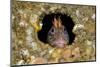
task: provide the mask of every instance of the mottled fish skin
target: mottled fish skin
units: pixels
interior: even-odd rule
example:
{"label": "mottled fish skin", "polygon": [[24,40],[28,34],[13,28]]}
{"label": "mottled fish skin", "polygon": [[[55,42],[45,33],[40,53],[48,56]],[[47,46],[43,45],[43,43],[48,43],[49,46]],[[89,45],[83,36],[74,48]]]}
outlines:
{"label": "mottled fish skin", "polygon": [[[61,48],[65,47],[65,44],[66,46],[69,42],[69,38],[67,30],[61,23],[60,21],[60,25],[57,27],[55,27],[55,25],[52,26],[48,33],[48,35],[47,39],[48,43],[52,45],[53,46],[60,47]],[[57,21],[56,19],[57,23],[59,23],[58,20]],[[55,21],[54,22],[55,24]]]}

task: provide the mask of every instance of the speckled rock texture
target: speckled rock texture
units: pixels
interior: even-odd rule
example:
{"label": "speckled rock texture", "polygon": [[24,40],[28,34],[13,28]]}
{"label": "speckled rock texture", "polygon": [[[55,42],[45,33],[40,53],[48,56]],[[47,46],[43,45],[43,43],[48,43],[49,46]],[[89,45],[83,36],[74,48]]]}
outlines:
{"label": "speckled rock texture", "polygon": [[[11,16],[11,61],[12,65],[19,65],[36,64],[44,64],[55,63],[72,62],[89,61],[95,61],[96,59],[96,23],[96,8],[95,6],[81,5],[62,4],[48,3],[30,2],[25,1],[27,2],[16,1],[12,0],[12,2],[11,9],[12,7]],[[43,25],[41,22],[43,18],[46,14],[54,13],[58,12],[66,14],[71,17],[74,22],[75,25],[74,26],[72,32],[76,35],[74,40],[72,44],[70,45],[68,45],[64,48],[58,48],[50,46],[48,43],[45,43],[41,42],[37,36],[37,32],[41,30]]]}

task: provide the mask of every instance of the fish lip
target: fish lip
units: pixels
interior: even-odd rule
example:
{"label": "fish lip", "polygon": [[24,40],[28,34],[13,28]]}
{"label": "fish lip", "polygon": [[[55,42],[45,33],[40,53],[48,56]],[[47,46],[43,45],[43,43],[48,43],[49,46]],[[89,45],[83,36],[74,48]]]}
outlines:
{"label": "fish lip", "polygon": [[52,42],[52,46],[58,47],[61,48],[65,47],[65,46],[67,43],[67,41],[61,39],[57,39],[59,40],[56,40]]}
{"label": "fish lip", "polygon": [[67,43],[63,40],[57,40],[53,43],[60,44],[65,44]]}
{"label": "fish lip", "polygon": [[62,48],[65,46],[65,43],[56,43],[55,46]]}

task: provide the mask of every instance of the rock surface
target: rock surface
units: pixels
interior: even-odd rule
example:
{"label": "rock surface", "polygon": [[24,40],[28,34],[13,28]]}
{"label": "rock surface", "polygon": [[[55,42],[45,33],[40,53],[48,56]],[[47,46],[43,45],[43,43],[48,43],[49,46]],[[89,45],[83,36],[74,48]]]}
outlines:
{"label": "rock surface", "polygon": [[[96,27],[95,10],[95,6],[91,6],[79,5],[56,4],[42,3],[28,2],[12,1],[12,6],[11,4],[12,10],[12,19],[11,26],[12,24],[11,30],[12,28],[11,34],[12,32],[12,48],[11,46],[12,51],[11,56],[12,54],[12,65],[29,64],[38,64],[53,63],[68,62],[85,61],[94,61],[96,56],[94,55],[96,54],[95,51],[96,47],[95,49],[96,43],[95,45],[96,32],[95,25]],[[42,29],[42,25],[41,22],[43,18],[46,14],[59,12],[67,14],[72,18],[75,24],[75,25],[73,29],[73,33],[77,34],[76,35],[74,42],[73,41],[72,45],[67,46],[63,49],[52,47],[48,44],[46,44],[40,41],[37,36],[37,32]]]}

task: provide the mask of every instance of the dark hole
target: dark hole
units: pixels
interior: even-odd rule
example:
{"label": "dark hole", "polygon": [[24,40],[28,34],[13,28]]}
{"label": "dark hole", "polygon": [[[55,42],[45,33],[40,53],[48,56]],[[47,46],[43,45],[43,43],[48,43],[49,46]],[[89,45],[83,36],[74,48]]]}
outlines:
{"label": "dark hole", "polygon": [[70,56],[72,57],[76,56],[74,55]]}
{"label": "dark hole", "polygon": [[43,25],[41,31],[38,32],[38,36],[39,40],[45,43],[49,43],[47,41],[47,36],[48,32],[51,28],[53,24],[52,23],[53,20],[55,16],[58,17],[60,16],[61,18],[62,24],[66,27],[69,37],[69,44],[70,44],[74,41],[75,35],[72,31],[73,27],[74,27],[74,23],[71,17],[66,15],[67,14],[57,13],[53,13],[51,14],[45,15],[42,21]]}
{"label": "dark hole", "polygon": [[54,29],[52,29],[52,32],[54,32]]}

